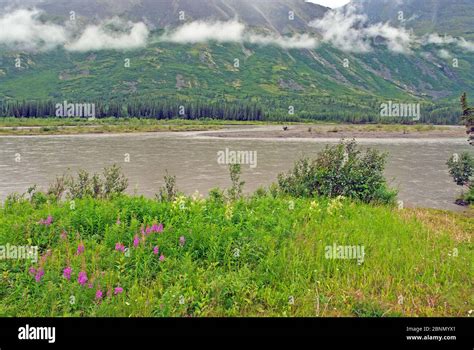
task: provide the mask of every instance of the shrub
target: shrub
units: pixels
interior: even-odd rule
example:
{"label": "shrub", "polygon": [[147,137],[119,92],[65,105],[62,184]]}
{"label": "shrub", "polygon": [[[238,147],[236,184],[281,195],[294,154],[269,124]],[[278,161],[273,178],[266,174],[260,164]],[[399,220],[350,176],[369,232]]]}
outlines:
{"label": "shrub", "polygon": [[159,193],[156,196],[159,201],[166,202],[170,202],[174,201],[177,196],[178,192],[176,185],[176,176],[170,176],[166,170],[166,174],[164,177],[165,184],[159,189]]}
{"label": "shrub", "polygon": [[465,186],[470,183],[470,179],[473,175],[474,171],[474,160],[469,153],[465,152],[460,155],[454,155],[448,160],[447,164],[449,168],[450,174],[453,178],[455,183],[460,186]]}
{"label": "shrub", "polygon": [[474,204],[474,182],[472,179],[474,172],[474,160],[470,154],[465,152],[460,155],[454,155],[448,160],[447,164],[449,168],[450,175],[452,176],[454,181],[457,185],[462,187],[469,186],[469,190],[467,194],[462,193],[460,197],[456,202],[457,204],[464,205]]}
{"label": "shrub", "polygon": [[369,203],[374,202],[387,204],[393,203],[397,192],[388,188],[383,172],[386,162],[386,155],[370,148],[364,153],[359,149],[356,142],[352,140],[347,142],[343,141],[334,146],[328,146],[314,160],[303,158],[297,161],[293,169],[287,174],[279,174],[278,179],[278,185],[281,192],[296,197],[312,197],[316,196],[331,197],[343,196]]}
{"label": "shrub", "polygon": [[230,178],[232,183],[232,185],[230,189],[228,189],[228,196],[230,200],[235,200],[241,197],[243,192],[243,187],[246,183],[244,181],[240,181],[241,171],[241,165],[239,164],[231,164],[229,167]]}
{"label": "shrub", "polygon": [[57,177],[55,181],[48,186],[47,195],[55,201],[60,201],[65,193],[70,199],[80,199],[89,197],[96,198],[101,198],[108,199],[124,193],[128,187],[128,180],[121,171],[120,167],[114,165],[109,168],[105,168],[102,174],[102,178],[99,174],[94,174],[91,176],[86,170],[80,170],[77,175],[77,177],[65,175]]}

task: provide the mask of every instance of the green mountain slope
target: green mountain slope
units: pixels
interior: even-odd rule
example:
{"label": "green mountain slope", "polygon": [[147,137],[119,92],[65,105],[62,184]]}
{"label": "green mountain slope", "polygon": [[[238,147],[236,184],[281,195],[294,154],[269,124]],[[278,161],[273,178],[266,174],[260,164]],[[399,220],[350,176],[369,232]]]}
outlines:
{"label": "green mountain slope", "polygon": [[[404,103],[422,103],[422,120],[435,122],[458,121],[458,96],[464,91],[474,95],[474,55],[453,44],[445,46],[451,56],[442,55],[438,46],[418,46],[412,54],[399,54],[389,51],[385,45],[376,45],[372,53],[352,54],[340,51],[328,44],[322,44],[315,49],[288,50],[277,46],[260,46],[248,43],[232,44],[213,43],[189,45],[166,43],[151,39],[152,43],[145,48],[131,51],[104,51],[75,53],[60,49],[45,52],[17,51],[0,47],[0,100],[44,100],[81,102],[137,99],[201,101],[235,103],[250,102],[261,105],[269,117],[289,117],[289,109],[296,112],[290,118],[340,119],[358,121],[380,115],[380,105],[392,100]],[[173,25],[175,16],[183,5],[192,19],[199,18],[200,11],[208,12],[206,17],[224,20],[237,14],[246,24],[257,26],[263,31],[300,32],[314,16],[322,16],[328,9],[299,0],[279,0],[268,6],[268,1],[232,0],[200,0],[201,7],[186,0],[171,0],[152,3],[148,0],[122,0],[112,6],[105,0],[84,0],[83,4],[96,4],[91,8],[84,6],[83,15],[94,9],[100,17],[130,11],[130,18],[137,18],[145,12],[159,24]],[[66,2],[62,0],[36,2],[50,11],[49,16],[60,15],[66,11]],[[297,8],[297,20],[291,27],[278,20],[286,16],[289,8]],[[151,36],[156,40],[164,31],[158,28]],[[15,68],[15,58],[21,58],[22,68]],[[125,59],[130,59],[130,67],[125,67]],[[160,17],[152,16],[162,10]],[[172,11],[172,15],[166,16],[167,11]]]}

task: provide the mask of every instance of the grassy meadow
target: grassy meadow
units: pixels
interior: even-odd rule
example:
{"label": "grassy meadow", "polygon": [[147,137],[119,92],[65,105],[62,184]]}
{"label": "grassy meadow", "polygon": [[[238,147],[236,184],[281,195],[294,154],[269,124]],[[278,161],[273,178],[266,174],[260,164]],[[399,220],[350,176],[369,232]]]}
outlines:
{"label": "grassy meadow", "polygon": [[[0,316],[228,316],[468,316],[473,305],[473,277],[472,212],[463,214],[420,209],[403,209],[357,203],[343,198],[323,199],[297,199],[260,191],[250,197],[228,202],[219,196],[201,197],[180,197],[167,202],[139,197],[119,196],[112,199],[78,199],[73,202],[39,203],[26,200],[7,201],[0,211],[0,245],[39,245],[38,261],[12,259],[0,261]],[[364,246],[364,261],[326,258],[326,247],[335,245]]]}

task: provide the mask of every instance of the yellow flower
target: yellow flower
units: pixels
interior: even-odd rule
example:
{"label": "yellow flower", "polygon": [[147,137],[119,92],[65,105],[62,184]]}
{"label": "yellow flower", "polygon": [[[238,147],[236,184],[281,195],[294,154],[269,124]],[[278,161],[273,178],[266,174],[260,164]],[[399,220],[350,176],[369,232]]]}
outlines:
{"label": "yellow flower", "polygon": [[233,217],[233,209],[232,205],[228,203],[226,206],[225,215],[226,219],[229,220]]}

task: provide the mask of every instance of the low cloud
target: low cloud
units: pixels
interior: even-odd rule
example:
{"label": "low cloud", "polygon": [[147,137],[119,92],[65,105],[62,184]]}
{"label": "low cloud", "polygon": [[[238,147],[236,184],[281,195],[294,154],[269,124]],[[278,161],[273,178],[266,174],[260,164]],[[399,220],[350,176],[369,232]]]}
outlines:
{"label": "low cloud", "polygon": [[421,45],[432,45],[430,44],[441,46],[454,44],[461,48],[465,50],[474,52],[474,42],[467,41],[463,38],[456,38],[449,35],[441,36],[438,34],[435,33],[423,36],[420,40]]}
{"label": "low cloud", "polygon": [[134,49],[145,46],[149,35],[149,31],[146,25],[142,22],[136,23],[127,22],[116,19],[105,21],[97,25],[89,25],[81,32],[76,30],[74,26],[69,24],[61,25],[44,22],[41,19],[42,12],[38,10],[20,9],[0,17],[0,45],[5,45],[10,48],[24,50],[47,50],[63,46],[66,50],[75,51],[106,50],[117,50]]}
{"label": "low cloud", "polygon": [[64,44],[68,38],[68,34],[65,28],[58,25],[41,22],[39,18],[42,12],[36,10],[25,10],[21,9],[4,15],[0,18],[0,43],[12,48],[27,49],[50,49]]}
{"label": "low cloud", "polygon": [[[71,22],[67,22],[61,25],[42,20],[42,12],[35,9],[19,9],[0,16],[0,44],[15,49],[47,50],[62,46],[67,50],[80,52],[104,50],[125,50],[146,47],[150,34],[150,28],[143,22],[133,23],[114,18],[80,29]],[[348,7],[327,12],[324,17],[311,22],[310,26],[318,30],[322,36],[322,40],[346,52],[363,53],[372,51],[374,39],[380,39],[393,52],[405,54],[411,53],[414,46],[437,45],[441,51],[443,46],[454,45],[463,50],[474,52],[474,43],[461,38],[449,36],[441,36],[435,33],[418,37],[404,27],[395,27],[387,23],[368,24],[368,19],[366,15],[358,13],[355,7]],[[278,34],[264,34],[255,32],[244,24],[236,20],[224,22],[218,21],[213,22],[197,21],[188,23],[174,29],[167,29],[158,41],[185,44],[205,43],[212,41],[223,43],[247,43],[265,46],[272,45],[287,49],[315,49],[320,41],[309,33],[282,36]]]}
{"label": "low cloud", "polygon": [[266,35],[250,34],[247,38],[248,43],[263,45],[275,45],[281,47],[285,49],[314,49],[318,45],[318,41],[313,37],[307,34],[296,34],[291,37],[272,35]]}
{"label": "low cloud", "polygon": [[150,33],[148,28],[144,23],[118,22],[115,19],[114,24],[119,24],[123,30],[121,31],[112,30],[106,25],[110,24],[106,22],[100,25],[94,25],[88,26],[82,34],[70,43],[65,46],[66,49],[72,51],[80,51],[117,50],[127,50],[145,47]]}
{"label": "low cloud", "polygon": [[345,52],[364,53],[372,51],[374,39],[379,38],[383,40],[390,51],[398,53],[407,54],[411,53],[413,47],[419,45],[423,46],[433,44],[441,46],[454,44],[463,50],[474,51],[474,43],[461,38],[455,38],[451,36],[446,36],[442,37],[435,33],[421,37],[417,37],[412,31],[402,27],[396,27],[386,23],[368,24],[368,17],[357,12],[357,8],[353,6],[334,10],[327,12],[323,18],[311,22],[310,25],[318,30],[321,34],[324,42],[329,43]]}
{"label": "low cloud", "polygon": [[245,25],[236,21],[221,22],[219,21],[211,23],[202,21],[196,21],[186,24],[185,24],[170,32],[165,33],[161,38],[162,41],[166,41],[183,44],[192,43],[200,43],[210,41],[216,41],[221,43],[228,42],[242,42],[245,30]]}
{"label": "low cloud", "polygon": [[186,24],[171,31],[167,31],[160,39],[160,41],[172,42],[182,44],[188,44],[203,43],[213,41],[223,43],[248,43],[262,45],[262,46],[273,45],[288,49],[311,49],[317,47],[317,40],[308,34],[296,34],[290,37],[273,34],[258,34],[251,31],[243,24],[235,20],[225,22],[219,21],[213,22],[197,21]]}
{"label": "low cloud", "polygon": [[310,25],[318,30],[323,35],[323,41],[329,43],[342,50],[347,52],[364,53],[372,50],[372,41],[376,38],[383,38],[388,48],[392,51],[399,53],[409,53],[414,39],[412,34],[407,29],[394,27],[387,23],[378,23],[374,25],[367,25],[368,19],[366,15],[357,13],[355,7],[351,6],[346,8],[334,10],[327,12],[323,18],[311,22]]}

